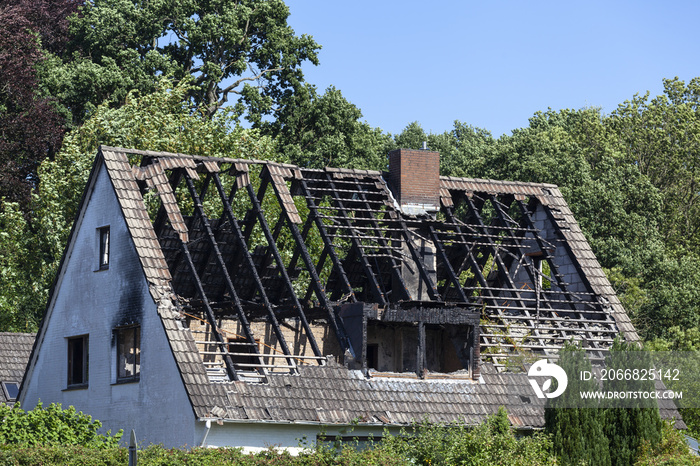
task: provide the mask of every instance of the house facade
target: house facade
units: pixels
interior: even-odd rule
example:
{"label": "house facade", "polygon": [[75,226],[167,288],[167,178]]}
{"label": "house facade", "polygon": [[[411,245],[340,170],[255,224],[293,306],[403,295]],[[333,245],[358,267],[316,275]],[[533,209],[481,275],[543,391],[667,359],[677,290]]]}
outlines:
{"label": "house facade", "polygon": [[134,429],[142,441],[173,446],[241,446],[252,450],[272,445],[295,448],[303,437],[313,442],[319,434],[370,436],[420,420],[478,422],[505,405],[513,425],[521,429],[542,428],[544,402],[536,397],[518,360],[522,355],[544,357],[554,354],[566,341],[581,341],[593,357],[603,357],[616,335],[636,342],[637,335],[556,185],[439,177],[439,153],[398,149],[389,155],[389,172],[337,169],[314,170],[259,160],[220,159],[168,153],[100,147],[21,388],[20,399],[26,409],[41,402],[60,402],[94,416],[108,429]]}

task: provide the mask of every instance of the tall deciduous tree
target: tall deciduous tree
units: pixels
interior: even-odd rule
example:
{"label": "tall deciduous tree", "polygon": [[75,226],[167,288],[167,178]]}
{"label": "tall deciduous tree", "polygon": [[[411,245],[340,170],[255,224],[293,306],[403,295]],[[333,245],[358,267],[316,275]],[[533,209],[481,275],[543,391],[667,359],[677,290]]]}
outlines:
{"label": "tall deciduous tree", "polygon": [[68,14],[75,9],[75,3],[69,0],[43,1],[11,0],[0,7],[0,196],[11,202],[19,202],[22,210],[26,210],[30,192],[37,182],[36,168],[45,157],[53,155],[59,149],[63,134],[64,118],[56,111],[51,98],[40,95],[36,69],[45,58],[42,46],[58,52],[65,46]]}
{"label": "tall deciduous tree", "polygon": [[184,84],[173,89],[161,86],[153,93],[141,97],[131,94],[121,108],[112,108],[102,104],[84,124],[66,135],[62,148],[53,160],[46,159],[39,168],[40,186],[32,201],[32,222],[31,229],[18,213],[17,204],[5,203],[0,210],[0,330],[35,331],[42,316],[48,295],[76,213],[98,146],[102,144],[131,148],[188,153],[201,155],[245,158],[276,159],[273,142],[268,138],[259,136],[256,130],[240,128],[230,116],[218,115],[211,119],[192,114],[184,101],[189,88]]}
{"label": "tall deciduous tree", "polygon": [[313,85],[306,84],[294,94],[286,97],[274,120],[261,122],[260,127],[262,132],[275,138],[279,151],[289,158],[291,162],[304,167],[321,168],[328,166],[352,168],[382,170],[386,169],[386,155],[394,146],[390,136],[360,120],[362,116],[361,110],[344,98],[341,92],[332,85],[320,96]]}
{"label": "tall deciduous tree", "polygon": [[236,108],[254,123],[259,123],[264,116],[272,113],[282,98],[295,91],[304,81],[300,66],[305,60],[317,64],[318,44],[308,35],[297,36],[287,23],[289,10],[282,0],[156,0],[145,2],[133,0],[88,0],[71,19],[70,29],[71,39],[68,49],[54,58],[44,71],[43,81],[48,93],[56,96],[71,111],[74,124],[81,123],[104,99],[121,104],[130,90],[153,91],[157,75],[167,75],[178,81],[193,77],[195,85],[188,94],[192,104],[210,118],[228,102],[232,94],[241,97]]}
{"label": "tall deciduous tree", "polygon": [[697,249],[700,244],[700,78],[695,78],[687,84],[676,78],[664,80],[664,94],[650,99],[648,93],[642,96],[636,95],[632,100],[622,103],[606,122],[615,135],[625,162],[634,166],[652,182],[662,193],[665,220],[662,231],[665,240],[670,246]]}

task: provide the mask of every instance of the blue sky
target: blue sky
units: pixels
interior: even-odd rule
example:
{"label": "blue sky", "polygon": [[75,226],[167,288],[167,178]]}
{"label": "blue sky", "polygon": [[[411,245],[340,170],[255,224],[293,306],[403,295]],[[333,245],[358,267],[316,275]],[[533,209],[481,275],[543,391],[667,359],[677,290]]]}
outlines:
{"label": "blue sky", "polygon": [[505,1],[382,1],[285,0],[292,13],[288,21],[297,34],[310,34],[322,47],[319,66],[304,65],[306,79],[322,91],[331,84],[340,89],[345,97],[360,108],[367,122],[395,135],[411,122],[418,121],[426,131],[438,133],[451,129],[455,120],[490,130],[496,137],[528,125],[528,119],[538,110],[570,108],[601,107],[606,114],[614,111],[618,104],[648,90],[653,96],[663,92],[662,79],[677,76],[686,81],[700,75],[700,2],[694,1]]}

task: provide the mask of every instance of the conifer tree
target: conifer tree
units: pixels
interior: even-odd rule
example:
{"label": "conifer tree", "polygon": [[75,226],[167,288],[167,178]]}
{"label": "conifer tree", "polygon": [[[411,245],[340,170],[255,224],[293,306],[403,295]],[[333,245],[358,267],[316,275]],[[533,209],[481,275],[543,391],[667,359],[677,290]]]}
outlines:
{"label": "conifer tree", "polygon": [[[660,441],[662,424],[659,413],[658,407],[655,400],[642,398],[638,399],[632,398],[617,402],[621,406],[609,407],[605,413],[605,432],[608,439],[612,466],[629,466],[634,464],[638,454],[640,446],[647,440],[653,448]],[[626,380],[625,372],[650,368],[652,365],[648,353],[639,349],[636,345],[615,340],[606,362],[606,368],[622,375],[622,377],[609,377],[603,390],[610,391],[637,392],[650,392],[655,390],[654,382],[647,380],[634,380],[634,376]]]}
{"label": "conifer tree", "polygon": [[591,364],[583,349],[576,345],[568,344],[561,351],[558,363],[568,375],[568,387],[560,397],[548,399],[545,411],[545,426],[546,432],[552,435],[553,451],[564,465],[584,465],[607,466],[611,465],[608,442],[604,432],[604,410],[598,409],[596,400],[581,400],[579,393],[583,391],[593,391],[597,389],[596,383],[592,380],[580,380],[579,374],[583,371],[591,371]]}

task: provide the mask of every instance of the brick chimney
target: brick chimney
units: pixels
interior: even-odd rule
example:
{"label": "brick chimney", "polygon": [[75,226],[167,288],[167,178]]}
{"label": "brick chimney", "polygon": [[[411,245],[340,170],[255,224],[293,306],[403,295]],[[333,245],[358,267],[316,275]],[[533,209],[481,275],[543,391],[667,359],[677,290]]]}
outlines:
{"label": "brick chimney", "polygon": [[418,215],[416,214],[433,213],[439,209],[439,189],[440,185],[439,172],[439,153],[427,150],[397,149],[389,153],[389,180],[392,190],[404,213]]}

